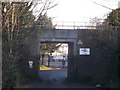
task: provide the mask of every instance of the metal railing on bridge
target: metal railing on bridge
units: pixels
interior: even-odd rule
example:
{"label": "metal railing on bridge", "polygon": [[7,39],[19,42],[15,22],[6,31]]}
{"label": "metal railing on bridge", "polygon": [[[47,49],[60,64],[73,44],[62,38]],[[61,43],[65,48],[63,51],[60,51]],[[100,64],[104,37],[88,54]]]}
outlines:
{"label": "metal railing on bridge", "polygon": [[96,29],[96,26],[94,25],[90,25],[90,23],[88,22],[77,22],[63,21],[53,21],[53,23],[57,30],[58,29]]}
{"label": "metal railing on bridge", "polygon": [[[112,26],[102,25],[103,22],[99,22],[99,24],[97,23],[93,25],[89,22],[72,22],[60,21],[56,21],[54,22],[53,23],[53,28],[58,29],[76,29],[74,30],[81,29],[90,29],[88,30],[92,29],[90,30],[102,29],[100,30],[107,29],[113,29],[118,30],[119,26]],[[49,25],[37,25],[42,28],[43,27],[44,28],[45,27],[49,27]]]}

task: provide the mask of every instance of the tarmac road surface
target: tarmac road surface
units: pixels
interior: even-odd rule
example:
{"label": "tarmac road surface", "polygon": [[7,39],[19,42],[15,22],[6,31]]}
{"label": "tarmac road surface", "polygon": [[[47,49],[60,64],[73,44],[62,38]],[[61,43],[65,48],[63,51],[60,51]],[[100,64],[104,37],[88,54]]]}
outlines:
{"label": "tarmac road surface", "polygon": [[22,88],[97,88],[94,86],[88,85],[72,82],[66,82],[66,80],[65,80],[67,76],[67,69],[63,68],[60,69],[52,70],[39,71],[39,77],[44,81],[42,82],[38,82],[40,81],[33,82],[22,86]]}

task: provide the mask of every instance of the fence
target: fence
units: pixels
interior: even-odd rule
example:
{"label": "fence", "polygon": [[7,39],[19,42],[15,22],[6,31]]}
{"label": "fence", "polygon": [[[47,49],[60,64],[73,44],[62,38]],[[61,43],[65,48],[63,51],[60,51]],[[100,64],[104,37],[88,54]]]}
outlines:
{"label": "fence", "polygon": [[[103,22],[95,23],[93,24],[89,22],[77,22],[63,21],[53,21],[53,28],[58,29],[76,29],[74,30],[81,29],[92,29],[90,30],[98,29],[102,30],[107,29],[111,29],[118,30],[119,26],[113,26],[103,25]],[[51,27],[48,25],[38,25],[39,27],[44,28]]]}

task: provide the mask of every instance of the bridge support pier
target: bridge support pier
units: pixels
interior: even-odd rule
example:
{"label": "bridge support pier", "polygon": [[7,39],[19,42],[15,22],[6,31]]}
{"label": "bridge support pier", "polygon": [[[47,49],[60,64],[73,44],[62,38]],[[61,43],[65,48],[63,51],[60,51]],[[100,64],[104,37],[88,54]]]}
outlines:
{"label": "bridge support pier", "polygon": [[77,74],[76,70],[77,72],[76,68],[77,70],[77,65],[76,67],[77,63],[76,64],[77,60],[76,53],[77,55],[76,50],[76,43],[75,42],[73,43],[69,43],[69,47],[68,58],[68,78],[67,76],[68,80],[72,81],[76,81],[77,79],[76,75],[77,77],[76,73]]}

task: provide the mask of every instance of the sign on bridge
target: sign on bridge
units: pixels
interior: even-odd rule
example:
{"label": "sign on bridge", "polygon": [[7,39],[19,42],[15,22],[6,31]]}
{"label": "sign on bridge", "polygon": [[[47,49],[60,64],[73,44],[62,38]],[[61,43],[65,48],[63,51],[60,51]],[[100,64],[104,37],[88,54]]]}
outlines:
{"label": "sign on bridge", "polygon": [[79,55],[90,55],[90,48],[80,48],[79,51]]}

